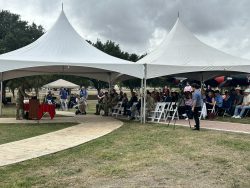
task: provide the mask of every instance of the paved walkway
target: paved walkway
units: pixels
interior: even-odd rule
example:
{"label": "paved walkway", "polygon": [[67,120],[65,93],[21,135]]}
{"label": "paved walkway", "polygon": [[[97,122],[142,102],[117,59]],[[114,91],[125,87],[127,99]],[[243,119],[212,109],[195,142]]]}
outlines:
{"label": "paved walkway", "polygon": [[[246,124],[234,123],[227,122],[215,121],[201,120],[201,129],[217,130],[222,131],[232,132],[239,133],[243,133],[250,134],[250,124]],[[189,124],[188,121],[182,120],[177,120],[176,123],[176,125],[184,126],[188,126],[189,128]],[[194,124],[195,124],[193,120],[190,120],[190,121],[192,128]],[[174,121],[170,122],[173,123],[173,122]]]}
{"label": "paved walkway", "polygon": [[[118,128],[123,124],[121,121],[109,117],[105,117],[90,115],[85,116],[81,116],[69,117],[66,118],[62,117],[57,118],[52,121],[48,119],[41,120],[40,123],[45,122],[65,122],[67,118],[70,119],[68,122],[81,122],[80,124],[67,128],[61,130],[38,136],[22,140],[4,144],[0,145],[0,166],[8,165],[30,159],[53,153],[70,148],[74,147],[107,134]],[[15,122],[15,120],[10,118],[0,118],[0,124],[8,120]],[[72,113],[67,113],[67,115],[72,116]],[[22,124],[27,122],[23,119]],[[21,123],[19,119],[18,123]]]}

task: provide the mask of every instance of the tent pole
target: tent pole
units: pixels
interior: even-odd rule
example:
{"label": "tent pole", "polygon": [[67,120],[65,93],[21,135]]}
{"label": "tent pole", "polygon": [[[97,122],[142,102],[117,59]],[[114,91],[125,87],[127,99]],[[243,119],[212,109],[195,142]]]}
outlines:
{"label": "tent pole", "polygon": [[109,79],[108,77],[109,81],[109,94],[111,91],[111,73],[110,72],[108,73]]}
{"label": "tent pole", "polygon": [[0,86],[1,84],[0,88],[1,86],[0,100],[0,116],[2,116],[2,108],[3,94],[3,74],[1,71],[1,81]]}
{"label": "tent pole", "polygon": [[201,90],[205,89],[202,87],[204,87],[203,84],[204,80],[203,76],[203,72],[201,72]]}
{"label": "tent pole", "polygon": [[141,100],[140,116],[140,120],[142,124],[143,122],[143,104],[144,100],[143,102],[144,97],[143,96],[144,93],[143,82],[145,80],[141,79],[141,88],[140,92]]}
{"label": "tent pole", "polygon": [[144,105],[143,110],[143,122],[145,125],[146,121],[146,98],[147,92],[146,94],[147,79],[147,66],[148,65],[144,64],[144,98],[143,107]]}

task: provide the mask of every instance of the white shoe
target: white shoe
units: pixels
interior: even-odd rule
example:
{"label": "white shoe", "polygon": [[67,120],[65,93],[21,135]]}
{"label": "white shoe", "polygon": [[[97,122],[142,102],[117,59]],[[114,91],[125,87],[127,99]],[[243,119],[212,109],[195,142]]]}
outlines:
{"label": "white shoe", "polygon": [[184,117],[187,117],[187,114],[185,113],[181,115]]}
{"label": "white shoe", "polygon": [[238,116],[234,115],[230,118],[236,118]]}
{"label": "white shoe", "polygon": [[239,116],[234,117],[237,119],[241,119],[241,116],[237,115]]}
{"label": "white shoe", "polygon": [[186,121],[190,119],[189,118],[185,118]]}

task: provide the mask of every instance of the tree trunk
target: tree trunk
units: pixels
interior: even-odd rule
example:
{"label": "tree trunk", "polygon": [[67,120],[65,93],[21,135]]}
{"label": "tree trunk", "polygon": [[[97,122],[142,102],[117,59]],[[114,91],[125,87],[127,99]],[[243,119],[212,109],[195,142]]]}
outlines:
{"label": "tree trunk", "polygon": [[37,97],[39,97],[39,88],[35,88],[35,92]]}
{"label": "tree trunk", "polygon": [[15,89],[11,88],[12,96],[13,94],[13,99],[15,99]]}
{"label": "tree trunk", "polygon": [[129,87],[131,93],[131,95],[134,89],[133,87]]}

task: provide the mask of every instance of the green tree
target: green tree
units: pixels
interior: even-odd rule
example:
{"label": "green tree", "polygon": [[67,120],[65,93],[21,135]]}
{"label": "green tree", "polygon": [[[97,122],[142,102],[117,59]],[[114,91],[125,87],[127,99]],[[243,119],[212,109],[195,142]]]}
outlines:
{"label": "green tree", "polygon": [[[102,43],[99,39],[95,42],[97,43],[92,43],[93,46],[106,53],[115,57],[135,62],[146,55],[146,54],[139,56],[136,54],[130,54],[121,50],[119,45],[114,42],[109,40],[104,43]],[[130,88],[131,92],[132,92],[134,88],[139,88],[141,84],[141,83],[140,79],[132,79],[124,81],[120,84],[126,87]],[[100,84],[100,82],[94,81],[96,83],[93,85],[97,85],[98,82],[99,84],[100,85],[101,85],[100,89],[106,86],[104,83]]]}
{"label": "green tree", "polygon": [[[44,32],[44,30],[42,26],[38,26],[34,23],[33,22],[30,26],[27,21],[25,21],[21,20],[19,15],[8,12],[10,11],[3,10],[1,11],[0,12],[0,54],[9,52],[17,49],[27,45],[39,38]],[[3,98],[5,98],[5,89],[7,85],[10,87],[15,87],[13,82],[8,84],[6,80],[3,84],[4,88],[3,89]],[[18,79],[15,79],[15,82],[19,84]],[[22,78],[20,82],[21,84],[22,80]]]}
{"label": "green tree", "polygon": [[23,21],[20,19],[20,15],[15,14],[8,12],[10,11],[2,10],[0,13],[0,54],[15,50],[22,47],[27,45],[34,41],[41,36],[44,32],[44,30],[42,26],[38,26],[34,23],[33,22],[30,26],[27,21]]}

